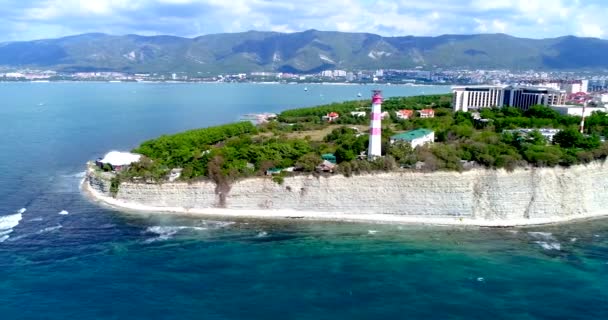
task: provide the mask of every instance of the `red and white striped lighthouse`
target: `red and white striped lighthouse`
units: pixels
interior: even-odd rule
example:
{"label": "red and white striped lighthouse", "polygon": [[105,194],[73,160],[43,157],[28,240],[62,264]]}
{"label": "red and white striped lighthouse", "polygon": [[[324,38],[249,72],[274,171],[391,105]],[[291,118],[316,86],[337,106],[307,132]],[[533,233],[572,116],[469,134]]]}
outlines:
{"label": "red and white striped lighthouse", "polygon": [[368,159],[372,160],[377,157],[381,156],[381,107],[383,100],[380,90],[373,90],[372,101],[371,121],[370,128],[370,133],[368,151]]}

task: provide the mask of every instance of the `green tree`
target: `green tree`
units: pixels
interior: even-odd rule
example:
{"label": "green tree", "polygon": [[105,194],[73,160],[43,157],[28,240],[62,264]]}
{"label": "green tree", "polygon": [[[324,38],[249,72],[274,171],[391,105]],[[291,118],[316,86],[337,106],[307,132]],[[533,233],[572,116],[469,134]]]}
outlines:
{"label": "green tree", "polygon": [[311,172],[315,171],[316,167],[322,162],[321,156],[315,153],[308,153],[303,156],[296,162],[296,166],[303,168],[303,170],[307,172]]}
{"label": "green tree", "polygon": [[556,134],[553,138],[553,142],[563,148],[570,148],[577,147],[583,143],[584,137],[579,131],[573,128],[569,128],[562,130]]}
{"label": "green tree", "polygon": [[336,149],[335,155],[338,163],[346,162],[354,160],[356,158],[356,154],[352,151],[354,150],[347,149],[342,146],[341,146]]}

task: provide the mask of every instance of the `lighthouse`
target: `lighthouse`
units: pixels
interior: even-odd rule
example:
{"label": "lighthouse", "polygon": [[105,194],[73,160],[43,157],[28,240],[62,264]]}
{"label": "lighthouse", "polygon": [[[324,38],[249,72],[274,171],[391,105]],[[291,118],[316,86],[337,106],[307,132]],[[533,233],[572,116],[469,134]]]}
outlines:
{"label": "lighthouse", "polygon": [[372,101],[371,121],[370,128],[370,133],[368,151],[368,159],[372,160],[377,157],[381,156],[381,107],[383,100],[380,90],[373,90]]}

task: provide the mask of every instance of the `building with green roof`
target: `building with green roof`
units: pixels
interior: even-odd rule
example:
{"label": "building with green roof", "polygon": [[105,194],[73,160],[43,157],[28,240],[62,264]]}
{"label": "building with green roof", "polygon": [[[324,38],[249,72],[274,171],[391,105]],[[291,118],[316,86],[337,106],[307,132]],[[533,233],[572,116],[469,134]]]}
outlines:
{"label": "building with green roof", "polygon": [[390,137],[390,142],[393,143],[400,141],[407,142],[411,144],[412,148],[423,145],[429,143],[433,143],[435,138],[434,131],[427,129],[417,129],[397,134]]}
{"label": "building with green roof", "polygon": [[332,163],[332,164],[336,164],[337,163],[337,159],[335,155],[332,153],[325,153],[327,154],[323,154],[322,157],[323,160],[326,160]]}

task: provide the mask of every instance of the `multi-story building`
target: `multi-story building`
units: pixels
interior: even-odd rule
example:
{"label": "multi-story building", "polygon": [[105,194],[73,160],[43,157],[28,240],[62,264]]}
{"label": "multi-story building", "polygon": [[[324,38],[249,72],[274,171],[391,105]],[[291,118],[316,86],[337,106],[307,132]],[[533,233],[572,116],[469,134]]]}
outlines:
{"label": "multi-story building", "polygon": [[557,105],[564,104],[566,99],[566,95],[565,91],[545,87],[513,86],[496,85],[492,86],[463,86],[453,87],[453,107],[454,111],[467,111],[470,109],[478,109],[490,107],[496,107],[511,106],[526,110],[535,105]]}
{"label": "multi-story building", "polygon": [[589,89],[589,81],[587,80],[579,80],[577,81],[572,81],[567,83],[563,85],[562,89],[564,89],[565,90],[567,94],[580,93],[580,92],[584,93],[588,93]]}
{"label": "multi-story building", "polygon": [[509,86],[494,85],[496,86],[487,86],[482,85],[478,86],[458,86],[452,88],[453,94],[453,101],[452,105],[455,111],[468,111],[468,109],[478,109],[486,107],[502,107],[505,103],[505,90]]}

